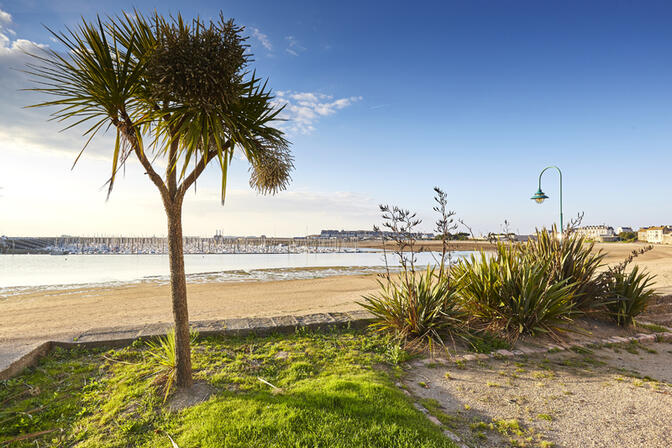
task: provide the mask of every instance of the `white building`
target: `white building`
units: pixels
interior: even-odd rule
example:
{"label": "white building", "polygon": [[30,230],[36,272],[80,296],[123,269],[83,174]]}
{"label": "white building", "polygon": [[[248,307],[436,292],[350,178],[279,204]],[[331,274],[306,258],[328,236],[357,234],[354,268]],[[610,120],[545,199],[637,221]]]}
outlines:
{"label": "white building", "polygon": [[575,232],[577,235],[585,237],[587,239],[598,241],[610,241],[615,239],[616,235],[613,228],[609,226],[603,225],[598,225],[594,226],[586,226],[578,228]]}
{"label": "white building", "polygon": [[639,229],[638,233],[638,240],[640,241],[657,244],[672,244],[672,226],[653,226],[651,227],[643,228]]}
{"label": "white building", "polygon": [[616,230],[616,234],[618,235],[624,232],[633,232],[633,229],[630,227],[617,227]]}

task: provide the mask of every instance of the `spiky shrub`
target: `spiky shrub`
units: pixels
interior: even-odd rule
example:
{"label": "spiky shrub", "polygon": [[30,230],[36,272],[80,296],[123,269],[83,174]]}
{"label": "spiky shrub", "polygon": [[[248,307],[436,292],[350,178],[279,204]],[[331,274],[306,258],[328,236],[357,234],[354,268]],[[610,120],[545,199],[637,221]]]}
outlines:
{"label": "spiky shrub", "polygon": [[497,319],[496,311],[500,303],[501,291],[501,270],[504,264],[510,261],[510,253],[503,245],[499,244],[496,256],[489,256],[483,251],[459,261],[451,270],[451,276],[457,288],[459,297],[463,307],[471,317],[484,320],[486,322],[492,322]]}
{"label": "spiky shrub", "polygon": [[565,282],[573,285],[573,297],[578,309],[584,310],[593,307],[600,295],[600,285],[596,283],[596,274],[602,263],[604,256],[602,252],[594,252],[594,243],[588,241],[583,237],[573,233],[565,232],[560,239],[555,229],[549,230],[544,229],[536,232],[536,240],[532,239],[518,247],[523,257],[528,258],[527,262],[542,261],[548,263],[548,270],[551,282]]}
{"label": "spiky shrub", "polygon": [[453,287],[449,279],[439,276],[435,268],[427,267],[424,273],[416,273],[414,281],[407,281],[403,279],[385,278],[378,280],[380,288],[378,292],[364,296],[360,305],[374,315],[375,320],[372,327],[382,331],[391,331],[408,344],[410,348],[417,348],[426,343],[431,348],[436,343],[442,344],[445,336],[455,336],[460,334],[464,325],[464,314],[461,309]]}
{"label": "spiky shrub", "polygon": [[489,330],[503,331],[514,339],[523,334],[549,333],[555,335],[560,329],[563,323],[569,322],[575,310],[573,295],[576,286],[566,280],[556,281],[549,274],[549,262],[543,259],[535,260],[529,257],[524,257],[512,246],[499,243],[495,255],[489,256],[482,252],[477,256],[472,255],[469,259],[463,259],[452,269],[452,274],[462,306],[475,320],[480,326]]}
{"label": "spiky shrub", "polygon": [[655,276],[639,270],[639,266],[634,266],[632,270],[628,273],[618,270],[613,272],[609,279],[607,286],[607,296],[610,298],[605,302],[608,313],[619,325],[626,326],[635,324],[635,318],[645,310],[652,297],[655,295],[655,291],[652,287]]}
{"label": "spiky shrub", "polygon": [[[164,397],[164,403],[171,392],[176,379],[177,371],[176,348],[176,342],[175,329],[173,328],[164,336],[147,342],[148,349],[147,353],[156,366],[154,373],[154,377],[153,384],[160,388]],[[198,336],[196,332],[191,332],[191,345],[195,342]]]}

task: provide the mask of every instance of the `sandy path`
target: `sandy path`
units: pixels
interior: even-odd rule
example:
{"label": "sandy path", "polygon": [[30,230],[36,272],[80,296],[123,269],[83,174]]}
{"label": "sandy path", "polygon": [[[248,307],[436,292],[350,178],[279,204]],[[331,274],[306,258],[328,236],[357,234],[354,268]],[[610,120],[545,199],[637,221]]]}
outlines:
{"label": "sandy path", "polygon": [[607,348],[579,353],[568,351],[536,357],[466,363],[463,367],[413,367],[403,381],[415,397],[433,401],[443,415],[443,420],[471,446],[494,448],[506,446],[551,446],[559,448],[667,448],[672,446],[672,343],[655,343]]}

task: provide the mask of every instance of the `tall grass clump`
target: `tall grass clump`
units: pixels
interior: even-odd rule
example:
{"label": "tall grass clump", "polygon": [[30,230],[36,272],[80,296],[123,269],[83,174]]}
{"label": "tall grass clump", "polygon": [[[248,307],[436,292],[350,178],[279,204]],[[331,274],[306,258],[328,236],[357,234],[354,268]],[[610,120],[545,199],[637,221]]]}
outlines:
{"label": "tall grass clump", "polygon": [[612,318],[619,325],[624,326],[635,325],[635,318],[640,314],[645,311],[650,301],[655,295],[655,291],[652,287],[654,283],[655,276],[642,270],[636,264],[628,273],[627,269],[630,263],[637,257],[653,249],[653,246],[647,246],[641,249],[633,251],[624,261],[602,273],[598,278],[598,282],[602,288],[602,297],[604,308],[608,316]]}
{"label": "tall grass clump", "polygon": [[498,243],[496,253],[490,256],[482,252],[460,261],[452,270],[451,275],[456,285],[462,306],[472,318],[472,326],[479,327],[490,331],[503,332],[514,339],[523,334],[547,333],[555,336],[561,329],[563,324],[569,323],[575,311],[574,292],[576,285],[566,279],[558,281],[549,273],[551,269],[549,261],[522,256],[519,249],[509,244]]}
{"label": "tall grass clump", "polygon": [[634,266],[630,273],[620,272],[614,274],[609,285],[609,290],[612,300],[608,300],[606,306],[610,316],[616,321],[618,325],[624,326],[635,325],[635,318],[645,310],[650,300],[654,295],[655,291],[651,288],[655,276],[651,275],[639,270],[639,266]]}
{"label": "tall grass clump", "polygon": [[[154,379],[152,383],[159,388],[162,392],[164,403],[173,389],[177,376],[176,339],[175,330],[173,327],[166,335],[155,340],[150,340],[146,342],[148,349],[147,354],[156,367],[154,370]],[[198,337],[198,333],[191,331],[191,344],[193,345]]]}
{"label": "tall grass clump", "polygon": [[424,272],[416,273],[414,281],[406,281],[402,278],[398,280],[385,278],[378,279],[379,291],[363,297],[364,301],[359,304],[375,316],[375,321],[371,326],[379,330],[391,331],[412,347],[426,342],[431,347],[436,342],[442,343],[445,334],[453,334],[463,326],[464,314],[460,308],[454,289],[449,281],[445,278],[440,278],[436,268],[427,267]]}
{"label": "tall grass clump", "polygon": [[[454,212],[447,210],[446,193],[435,187],[437,205],[435,209],[440,216],[436,223],[436,230],[443,238],[442,250],[436,267],[427,267],[421,270],[417,266],[416,247],[417,227],[421,222],[413,212],[397,207],[380,205],[383,221],[383,242],[386,271],[378,280],[379,290],[375,293],[364,296],[360,305],[374,315],[373,328],[383,331],[390,331],[410,348],[420,348],[426,345],[431,349],[436,343],[443,345],[446,336],[451,338],[462,334],[465,321],[465,317],[458,300],[456,292],[448,273],[451,257],[447,241],[455,227],[453,220]],[[399,270],[391,268],[388,256],[388,247],[392,247],[393,259],[398,261]],[[374,227],[375,231],[381,231],[379,227]]]}

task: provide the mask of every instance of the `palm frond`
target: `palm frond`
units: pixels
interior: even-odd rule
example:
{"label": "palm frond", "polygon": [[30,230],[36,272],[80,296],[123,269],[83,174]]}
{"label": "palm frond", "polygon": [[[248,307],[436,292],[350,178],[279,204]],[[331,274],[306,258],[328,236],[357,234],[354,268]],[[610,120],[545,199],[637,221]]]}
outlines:
{"label": "palm frond", "polygon": [[[177,155],[170,151],[168,173],[177,173],[179,180],[184,180],[195,171],[188,171],[191,163],[196,167],[217,158],[222,176],[222,200],[225,196],[228,169],[236,149],[240,149],[251,165],[251,185],[262,193],[274,193],[287,187],[293,167],[293,161],[283,132],[275,126],[282,108],[276,106],[272,92],[255,72],[249,73],[246,67],[251,56],[242,33],[244,29],[221,15],[217,21],[205,22],[198,18],[188,23],[179,15],[168,20],[156,13],[147,17],[136,11],[107,19],[82,23],[63,32],[49,31],[66,51],[47,49],[35,54],[26,71],[36,84],[31,90],[53,97],[30,107],[54,107],[52,119],[66,123],[66,129],[89,123],[83,134],[89,138],[74,163],[95,135],[111,126],[117,128],[108,193],[112,190],[116,174],[132,151],[152,150],[154,157],[165,157],[177,141]],[[146,137],[151,144],[144,146]]]}

